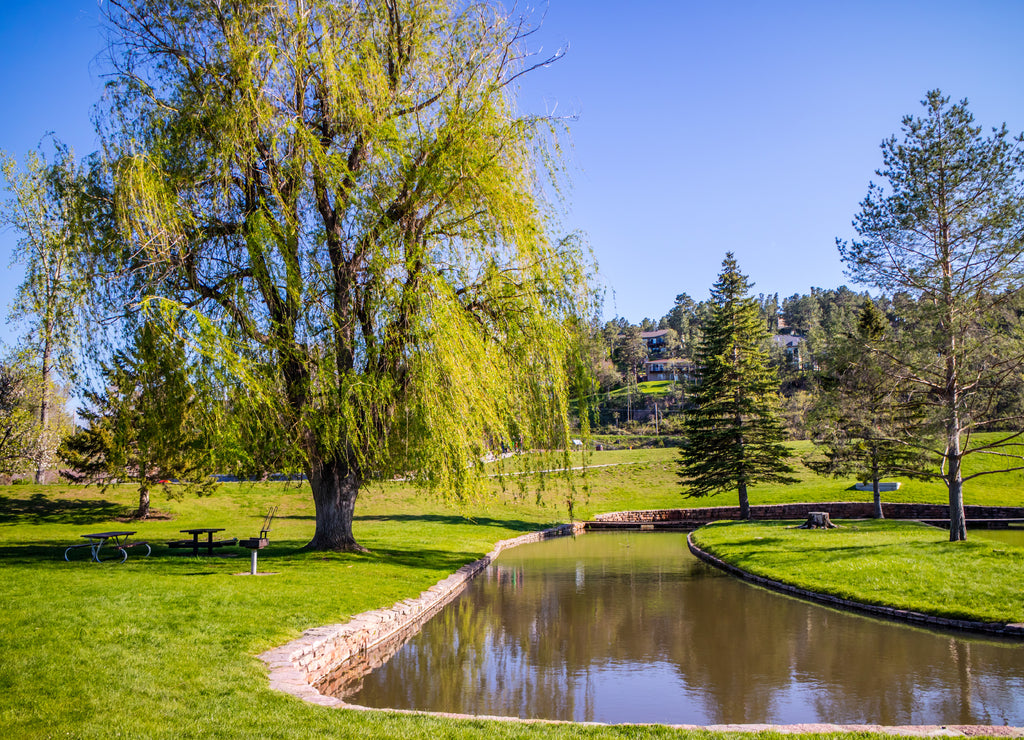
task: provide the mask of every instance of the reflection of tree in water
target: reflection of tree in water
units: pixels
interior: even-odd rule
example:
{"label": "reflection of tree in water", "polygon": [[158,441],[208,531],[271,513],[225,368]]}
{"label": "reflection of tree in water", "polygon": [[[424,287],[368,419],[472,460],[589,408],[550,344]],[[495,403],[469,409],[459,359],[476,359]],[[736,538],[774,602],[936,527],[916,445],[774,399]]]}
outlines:
{"label": "reflection of tree in water", "polygon": [[[491,714],[570,719],[638,720],[705,723],[822,721],[884,723],[1024,723],[1024,648],[977,640],[969,641],[824,609],[753,588],[706,568],[689,557],[681,535],[592,535],[507,552],[456,601],[441,612],[387,664],[364,679],[364,689],[349,700],[361,704]],[[620,705],[651,705],[650,682],[632,680],[652,666],[675,666],[676,680],[660,678],[662,717],[602,715],[601,699],[613,694]]]}
{"label": "reflection of tree in water", "polygon": [[362,704],[492,714],[535,716],[575,716],[574,698],[578,681],[564,662],[556,660],[535,660],[538,655],[550,653],[548,636],[544,634],[543,616],[531,621],[519,617],[511,627],[502,623],[500,615],[509,612],[508,604],[517,598],[493,584],[485,584],[479,602],[462,596],[434,618],[424,632],[412,639],[392,660],[364,679],[361,691],[349,697],[349,701]]}
{"label": "reflection of tree in water", "polygon": [[966,640],[957,635],[947,635],[901,626],[896,630],[882,631],[866,629],[851,638],[857,648],[846,652],[834,646],[827,657],[842,676],[842,685],[817,694],[815,704],[818,715],[833,716],[844,722],[880,722],[886,724],[923,724],[938,721],[949,724],[1019,724],[1024,718],[1024,646],[979,639]]}

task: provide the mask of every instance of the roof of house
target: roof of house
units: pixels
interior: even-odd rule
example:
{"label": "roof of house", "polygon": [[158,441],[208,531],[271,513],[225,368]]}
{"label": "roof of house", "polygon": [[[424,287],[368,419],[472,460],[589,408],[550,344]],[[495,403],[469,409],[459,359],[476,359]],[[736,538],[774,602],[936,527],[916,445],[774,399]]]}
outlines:
{"label": "roof of house", "polygon": [[772,337],[775,342],[785,348],[789,348],[796,347],[805,340],[802,337],[790,335],[778,334]]}
{"label": "roof of house", "polygon": [[645,332],[640,333],[641,338],[646,339],[651,339],[661,337],[667,335],[668,331],[667,329],[658,330]]}

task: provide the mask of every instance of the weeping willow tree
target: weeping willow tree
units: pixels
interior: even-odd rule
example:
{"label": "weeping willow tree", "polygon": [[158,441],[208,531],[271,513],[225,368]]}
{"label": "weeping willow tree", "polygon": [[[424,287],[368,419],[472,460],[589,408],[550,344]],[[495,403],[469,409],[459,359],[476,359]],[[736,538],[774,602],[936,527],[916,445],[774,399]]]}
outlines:
{"label": "weeping willow tree", "polygon": [[158,305],[226,383],[222,403],[247,437],[272,450],[274,465],[296,464],[308,475],[317,514],[311,549],[360,550],[351,530],[357,494],[368,476],[404,474],[449,497],[465,497],[479,487],[483,456],[502,447],[567,448],[574,380],[585,367],[574,350],[577,320],[590,310],[589,265],[576,239],[552,239],[552,211],[544,197],[558,181],[557,121],[516,111],[516,79],[552,59],[530,55],[523,44],[535,28],[489,3],[405,0],[334,2],[327,0],[115,0],[107,5],[114,74],[104,124],[121,237],[107,257],[128,282],[124,300]]}

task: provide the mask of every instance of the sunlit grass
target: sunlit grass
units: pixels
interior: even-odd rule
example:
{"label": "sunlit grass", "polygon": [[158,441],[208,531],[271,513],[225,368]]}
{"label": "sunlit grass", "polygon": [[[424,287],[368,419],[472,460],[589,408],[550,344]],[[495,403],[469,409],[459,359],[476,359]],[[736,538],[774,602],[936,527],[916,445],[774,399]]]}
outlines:
{"label": "sunlit grass", "polygon": [[700,529],[692,535],[699,546],[743,570],[802,588],[869,604],[885,605],[945,617],[985,622],[1024,623],[1024,548],[976,536],[966,542],[950,543],[947,531],[916,523],[864,520],[838,521],[838,530],[801,530],[792,522],[719,522]]}

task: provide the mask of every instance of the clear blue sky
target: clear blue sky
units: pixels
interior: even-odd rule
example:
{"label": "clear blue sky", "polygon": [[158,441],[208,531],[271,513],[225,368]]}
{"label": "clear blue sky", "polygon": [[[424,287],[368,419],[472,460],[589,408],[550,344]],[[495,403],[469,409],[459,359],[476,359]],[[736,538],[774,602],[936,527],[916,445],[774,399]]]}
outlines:
{"label": "clear blue sky", "polygon": [[[898,131],[902,115],[919,113],[925,91],[938,87],[955,99],[967,98],[978,122],[988,127],[1006,123],[1013,132],[1023,131],[1024,3],[1019,1],[737,2],[550,0],[538,42],[547,51],[568,45],[564,59],[524,79],[521,108],[576,115],[569,158],[573,183],[565,226],[587,233],[608,290],[604,314],[634,320],[665,315],[678,292],[705,299],[726,251],[733,251],[758,292],[807,293],[812,286],[830,288],[846,283],[833,241],[853,235],[849,224],[880,161],[879,142]],[[96,58],[104,46],[96,0],[52,0],[47,3],[0,1],[0,149],[21,157],[50,130],[83,154],[96,148],[89,111],[103,89]],[[21,276],[16,269],[5,272],[0,288],[0,305],[6,307]],[[14,234],[0,233],[0,264],[7,264]]]}

